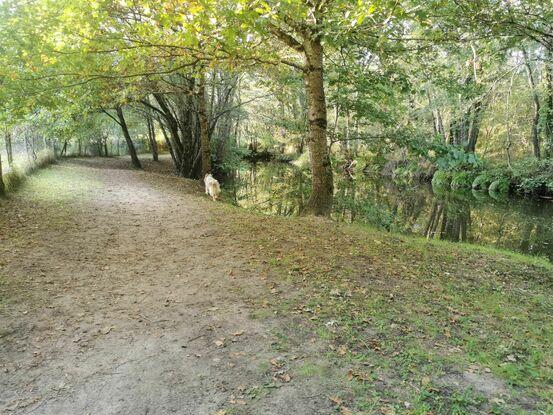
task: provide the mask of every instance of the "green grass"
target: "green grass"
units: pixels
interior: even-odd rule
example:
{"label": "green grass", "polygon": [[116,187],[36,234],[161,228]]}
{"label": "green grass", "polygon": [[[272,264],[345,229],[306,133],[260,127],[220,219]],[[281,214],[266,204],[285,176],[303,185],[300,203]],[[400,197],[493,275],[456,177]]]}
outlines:
{"label": "green grass", "polygon": [[[282,288],[277,296],[269,291],[251,318],[266,319],[299,314],[301,323],[287,327],[289,331],[275,332],[274,352],[285,352],[290,349],[293,331],[310,334],[328,347],[327,353],[320,353],[318,361],[305,361],[292,369],[298,377],[326,376],[326,363],[333,365],[333,373],[340,373],[341,395],[350,408],[363,413],[383,413],[382,408],[393,408],[395,413],[416,414],[534,413],[539,414],[553,413],[552,383],[553,373],[553,265],[543,259],[485,247],[431,240],[376,231],[365,225],[347,225],[311,218],[286,218],[261,216],[228,205],[216,204],[213,208],[222,225],[232,234],[241,235],[241,248],[254,266],[270,275],[270,282]],[[59,213],[48,226],[63,227],[65,198],[86,201],[95,197],[95,190],[100,186],[91,172],[88,176],[79,169],[79,181],[71,176],[71,166],[63,166],[63,175],[57,169],[45,169],[32,176],[21,190],[43,201],[60,205]],[[472,373],[486,383],[500,382],[508,393],[499,397],[478,389],[478,384],[447,382],[448,376],[461,380],[464,373]],[[267,390],[262,387],[251,393],[261,397]]]}
{"label": "green grass", "polygon": [[7,194],[12,193],[19,189],[25,182],[28,176],[30,176],[44,168],[56,162],[56,160],[52,154],[48,152],[41,152],[35,161],[27,163],[23,165],[15,165],[10,172],[5,174],[3,178]]}
{"label": "green grass", "polygon": [[[307,218],[269,218],[227,207],[219,207],[227,212],[225,223],[233,222],[240,231],[256,236],[255,244],[259,262],[272,270],[273,279],[287,287],[284,291],[295,295],[276,298],[273,307],[281,312],[281,307],[304,310],[304,323],[319,339],[332,345],[336,364],[346,369],[368,370],[372,381],[343,378],[344,386],[354,408],[367,413],[387,402],[399,413],[471,414],[476,413],[552,413],[553,405],[550,380],[553,376],[553,266],[547,260],[486,247],[437,241],[376,231],[364,225],[347,225]],[[497,382],[507,390],[506,396],[484,391],[469,382],[457,384],[444,381],[452,376],[461,379],[464,372],[472,373],[484,383]],[[300,369],[308,373],[314,368],[308,367]]]}

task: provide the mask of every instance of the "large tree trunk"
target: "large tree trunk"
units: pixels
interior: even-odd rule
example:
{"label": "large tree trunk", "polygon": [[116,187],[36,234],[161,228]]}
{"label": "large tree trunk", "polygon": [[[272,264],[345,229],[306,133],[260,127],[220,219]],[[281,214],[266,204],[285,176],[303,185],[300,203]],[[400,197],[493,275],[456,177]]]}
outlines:
{"label": "large tree trunk", "polygon": [[476,146],[480,130],[481,123],[482,119],[483,105],[482,99],[478,99],[473,105],[471,114],[470,127],[468,134],[468,141],[466,147],[466,151],[473,153],[476,151]]}
{"label": "large tree trunk", "polygon": [[205,75],[202,71],[199,78],[198,102],[200,133],[201,165],[202,177],[211,172],[212,168],[211,165],[211,153],[207,109],[207,105],[205,93]]}
{"label": "large tree trunk", "polygon": [[308,108],[309,131],[307,141],[310,155],[312,174],[312,192],[306,207],[307,212],[319,216],[329,216],[331,211],[333,198],[333,175],[327,143],[327,112],[325,96],[323,66],[323,49],[319,36],[308,35],[304,43],[306,62],[306,68],[305,79]]}
{"label": "large tree trunk", "polygon": [[137,156],[137,154],[133,143],[129,133],[122,109],[119,105],[116,109],[117,114],[122,131],[128,147],[129,153],[131,157],[132,163],[135,168],[142,169],[141,163]]}
{"label": "large tree trunk", "polygon": [[173,153],[176,171],[179,175],[184,176],[182,168],[185,158],[184,146],[179,136],[179,127],[178,122],[171,110],[168,103],[161,94],[153,94],[154,97],[159,106],[162,115],[166,122],[165,124],[167,128],[168,135],[167,136],[170,140]]}

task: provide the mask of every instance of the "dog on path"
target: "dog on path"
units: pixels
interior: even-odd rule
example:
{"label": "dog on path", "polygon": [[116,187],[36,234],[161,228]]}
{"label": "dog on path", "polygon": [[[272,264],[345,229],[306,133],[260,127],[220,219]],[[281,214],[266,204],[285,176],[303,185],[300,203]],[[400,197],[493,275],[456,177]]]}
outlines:
{"label": "dog on path", "polygon": [[215,202],[219,198],[221,191],[219,182],[210,174],[206,174],[204,178],[205,187],[205,191]]}

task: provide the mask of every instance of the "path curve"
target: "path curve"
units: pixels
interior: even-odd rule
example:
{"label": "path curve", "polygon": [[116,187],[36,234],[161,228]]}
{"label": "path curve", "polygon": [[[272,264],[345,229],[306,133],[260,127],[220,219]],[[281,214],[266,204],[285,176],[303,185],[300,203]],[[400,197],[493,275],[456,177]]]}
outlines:
{"label": "path curve", "polygon": [[[270,312],[259,308],[259,296],[271,290],[263,274],[250,264],[244,246],[249,236],[232,234],[215,224],[211,201],[203,196],[199,184],[174,177],[125,169],[125,160],[73,160],[49,168],[30,179],[23,189],[0,207],[0,414],[210,414],[221,413],[296,414],[332,413],[332,406],[315,381],[288,380],[285,367],[281,368],[274,338],[286,322],[271,318],[255,319],[257,313]],[[316,352],[317,346],[299,342],[291,347],[292,360]]]}

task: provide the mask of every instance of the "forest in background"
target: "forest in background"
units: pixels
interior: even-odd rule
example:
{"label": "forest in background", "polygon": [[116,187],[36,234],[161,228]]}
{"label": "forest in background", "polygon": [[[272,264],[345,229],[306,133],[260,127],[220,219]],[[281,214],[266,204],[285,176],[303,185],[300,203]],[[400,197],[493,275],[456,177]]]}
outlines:
{"label": "forest in background", "polygon": [[163,2],[147,0],[97,1],[36,0],[31,2],[5,1],[0,4],[0,119],[2,130],[0,192],[18,182],[26,170],[60,156],[111,156],[129,154],[135,167],[141,168],[138,152],[170,153],[176,174],[196,179],[212,169],[219,178],[231,173],[243,159],[293,160],[311,173],[310,197],[304,210],[319,215],[330,214],[336,174],[381,173],[399,180],[431,180],[435,188],[473,188],[544,195],[553,194],[553,12],[548,1],[389,1],[303,0],[269,1],[255,0]]}

